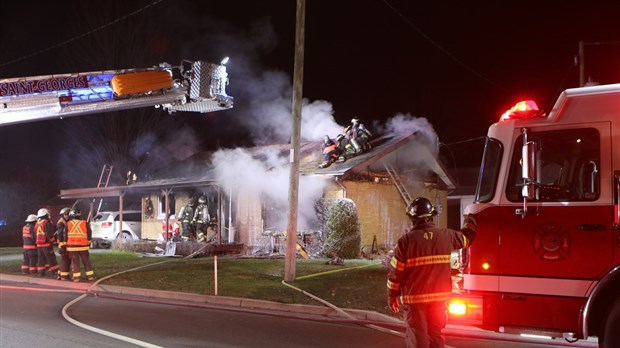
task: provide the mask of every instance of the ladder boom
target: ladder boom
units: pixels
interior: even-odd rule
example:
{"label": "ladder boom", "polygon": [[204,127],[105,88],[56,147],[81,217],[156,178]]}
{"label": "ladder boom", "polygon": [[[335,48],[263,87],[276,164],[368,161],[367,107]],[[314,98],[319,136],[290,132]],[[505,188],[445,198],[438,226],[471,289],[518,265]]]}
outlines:
{"label": "ladder boom", "polygon": [[94,72],[0,79],[0,126],[28,122],[145,107],[161,107],[169,112],[184,111],[205,113],[233,108],[233,98],[227,95],[225,88],[228,83],[228,76],[225,66],[199,61],[183,63],[186,65],[173,67],[166,63],[150,68],[113,70]]}

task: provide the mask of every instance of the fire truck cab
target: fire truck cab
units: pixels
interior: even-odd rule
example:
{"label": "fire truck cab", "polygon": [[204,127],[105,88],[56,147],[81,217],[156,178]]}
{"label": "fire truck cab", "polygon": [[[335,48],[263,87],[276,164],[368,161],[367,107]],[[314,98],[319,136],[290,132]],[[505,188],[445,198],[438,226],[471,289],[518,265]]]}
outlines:
{"label": "fire truck cab", "polygon": [[463,275],[462,288],[454,291],[449,310],[450,322],[471,325],[499,332],[541,335],[576,340],[598,335],[600,347],[620,347],[620,237],[618,204],[620,200],[620,83],[571,89],[562,92],[549,114],[542,113],[532,101],[521,102],[501,116],[500,120],[489,128],[474,203],[466,208],[466,213],[474,214],[478,223],[476,240],[468,251],[468,266]]}

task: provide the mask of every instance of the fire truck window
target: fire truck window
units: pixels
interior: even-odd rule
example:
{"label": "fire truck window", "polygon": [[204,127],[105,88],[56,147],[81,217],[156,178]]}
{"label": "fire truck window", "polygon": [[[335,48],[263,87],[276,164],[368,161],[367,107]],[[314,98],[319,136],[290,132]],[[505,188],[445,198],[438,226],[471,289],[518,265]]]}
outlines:
{"label": "fire truck window", "polygon": [[[537,143],[540,150],[536,167],[538,181],[535,186],[535,197],[533,201],[545,202],[562,201],[592,201],[598,199],[600,192],[599,168],[600,164],[599,135],[598,130],[589,128],[544,132],[531,132],[528,139]],[[523,181],[521,177],[521,151],[522,137],[517,137],[515,145],[515,150],[512,157],[509,179],[506,191],[507,198],[511,201],[518,202],[522,201],[521,189],[523,185]]]}

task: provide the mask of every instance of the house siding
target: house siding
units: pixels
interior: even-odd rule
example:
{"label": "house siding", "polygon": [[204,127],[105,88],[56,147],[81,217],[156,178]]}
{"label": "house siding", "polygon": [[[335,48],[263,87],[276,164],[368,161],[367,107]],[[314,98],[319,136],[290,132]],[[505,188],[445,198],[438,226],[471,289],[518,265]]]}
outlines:
{"label": "house siding", "polygon": [[[379,246],[393,246],[404,232],[410,225],[410,219],[405,215],[406,206],[400,194],[391,181],[379,179],[375,181],[342,181],[342,185],[345,189],[347,198],[353,200],[357,209],[360,221],[362,237],[362,246],[372,246],[375,235]],[[414,197],[423,196],[434,202],[438,199],[443,207],[447,207],[447,193],[441,190],[437,190],[434,185],[419,183],[420,188],[414,192]],[[326,197],[341,198],[342,189],[335,188],[327,192]],[[447,217],[443,214],[434,219],[439,226],[446,227]]]}

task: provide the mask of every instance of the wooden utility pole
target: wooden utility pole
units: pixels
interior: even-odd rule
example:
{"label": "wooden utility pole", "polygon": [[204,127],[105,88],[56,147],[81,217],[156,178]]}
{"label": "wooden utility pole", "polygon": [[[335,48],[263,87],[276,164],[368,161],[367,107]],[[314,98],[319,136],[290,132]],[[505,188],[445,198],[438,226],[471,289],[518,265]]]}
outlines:
{"label": "wooden utility pole", "polygon": [[288,202],[289,200],[287,238],[287,245],[285,259],[284,281],[295,281],[297,230],[298,200],[299,176],[300,160],[299,156],[300,148],[301,116],[301,107],[303,84],[304,35],[305,27],[305,0],[297,0],[296,15],[296,34],[295,47],[293,91],[292,114],[292,128],[290,158],[291,163],[290,174]]}
{"label": "wooden utility pole", "polygon": [[585,58],[584,51],[584,42],[580,40],[579,45],[578,53],[579,69],[579,79],[580,77],[579,83],[579,87],[583,87],[585,84],[585,69],[584,56]]}

